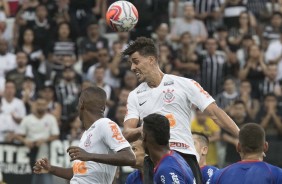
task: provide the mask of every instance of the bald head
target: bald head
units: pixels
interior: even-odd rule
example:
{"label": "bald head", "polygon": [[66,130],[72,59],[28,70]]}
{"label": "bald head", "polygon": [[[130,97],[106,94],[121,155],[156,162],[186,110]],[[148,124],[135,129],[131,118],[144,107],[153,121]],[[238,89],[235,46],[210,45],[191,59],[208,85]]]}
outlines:
{"label": "bald head", "polygon": [[83,103],[80,105],[83,105],[87,111],[89,111],[95,113],[103,112],[105,108],[106,102],[106,94],[104,90],[98,87],[89,87],[85,89],[84,89],[81,94],[80,97],[80,103]]}

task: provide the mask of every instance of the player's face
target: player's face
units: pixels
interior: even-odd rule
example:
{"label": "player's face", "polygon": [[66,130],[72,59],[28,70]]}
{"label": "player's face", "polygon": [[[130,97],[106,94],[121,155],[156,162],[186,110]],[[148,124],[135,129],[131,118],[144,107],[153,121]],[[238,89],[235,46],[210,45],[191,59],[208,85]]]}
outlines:
{"label": "player's face", "polygon": [[146,82],[146,79],[149,74],[150,64],[151,66],[149,57],[147,57],[141,56],[137,51],[130,56],[129,61],[131,65],[131,72],[132,70],[135,74],[139,82]]}
{"label": "player's face", "polygon": [[144,159],[145,153],[145,152],[142,146],[142,141],[140,140],[138,140],[132,143],[132,149],[134,152],[136,156],[136,165],[132,168],[142,168],[143,166]]}

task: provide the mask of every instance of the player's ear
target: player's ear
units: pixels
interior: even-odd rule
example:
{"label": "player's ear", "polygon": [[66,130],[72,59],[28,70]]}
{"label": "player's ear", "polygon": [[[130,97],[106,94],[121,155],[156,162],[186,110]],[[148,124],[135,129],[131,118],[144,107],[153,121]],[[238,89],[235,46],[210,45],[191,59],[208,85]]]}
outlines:
{"label": "player's ear", "polygon": [[202,149],[202,155],[207,155],[208,151],[208,146],[203,146]]}
{"label": "player's ear", "polygon": [[149,61],[150,64],[155,64],[157,62],[155,57],[153,56],[150,56],[148,57]]}
{"label": "player's ear", "polygon": [[268,144],[268,143],[269,142],[265,141],[263,149],[264,153],[268,151],[268,146],[269,148]]}

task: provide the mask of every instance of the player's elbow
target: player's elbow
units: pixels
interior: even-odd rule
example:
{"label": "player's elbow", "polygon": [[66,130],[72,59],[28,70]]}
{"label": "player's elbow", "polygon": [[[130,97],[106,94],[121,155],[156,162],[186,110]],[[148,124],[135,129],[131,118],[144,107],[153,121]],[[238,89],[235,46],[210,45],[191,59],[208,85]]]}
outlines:
{"label": "player's elbow", "polygon": [[131,153],[127,153],[129,154],[127,155],[125,161],[126,159],[127,164],[126,162],[126,165],[131,166],[135,166],[136,164],[136,158],[134,153],[133,152],[129,152]]}

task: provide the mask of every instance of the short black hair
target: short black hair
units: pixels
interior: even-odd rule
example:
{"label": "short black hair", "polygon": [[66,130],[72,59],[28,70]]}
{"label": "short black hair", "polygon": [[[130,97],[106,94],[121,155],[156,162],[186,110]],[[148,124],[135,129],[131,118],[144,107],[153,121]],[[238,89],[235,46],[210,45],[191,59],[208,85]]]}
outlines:
{"label": "short black hair", "polygon": [[258,153],[263,152],[263,149],[265,141],[265,132],[263,128],[259,125],[254,123],[246,123],[241,129],[239,133],[239,141],[243,153]]}
{"label": "short black hair", "polygon": [[13,83],[16,88],[16,82],[14,80],[8,79],[5,81],[5,84],[9,83]]}
{"label": "short black hair", "polygon": [[158,50],[153,40],[149,38],[143,37],[139,37],[134,41],[130,42],[127,48],[123,51],[123,55],[125,56],[129,56],[136,52],[137,52],[142,56],[154,56],[156,59],[158,56]]}
{"label": "short black hair", "polygon": [[209,139],[207,135],[201,132],[192,132],[192,135],[196,135],[199,136],[200,140],[204,145],[208,146],[209,144]]}
{"label": "short black hair", "polygon": [[158,145],[160,145],[164,146],[168,145],[170,137],[170,125],[169,121],[165,116],[158,114],[154,113],[149,115],[144,118],[143,119],[144,122],[143,127],[144,131],[148,132]]}
{"label": "short black hair", "polygon": [[101,88],[93,86],[92,88],[92,86],[85,89],[81,92],[80,97],[81,98],[83,99],[83,103],[85,107],[86,107],[88,111],[92,111],[95,113],[96,113],[98,109],[101,112],[103,112],[105,108],[106,102],[106,92]]}

